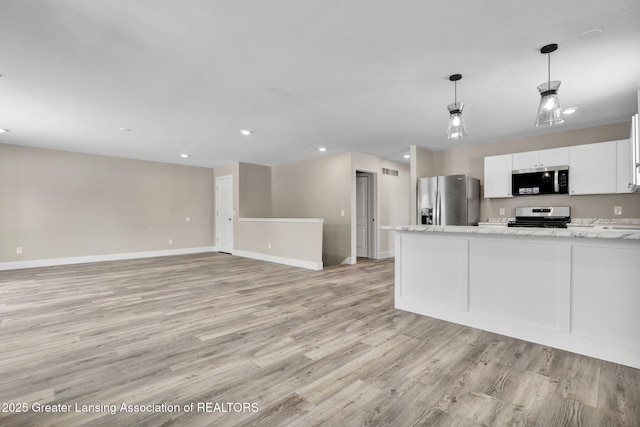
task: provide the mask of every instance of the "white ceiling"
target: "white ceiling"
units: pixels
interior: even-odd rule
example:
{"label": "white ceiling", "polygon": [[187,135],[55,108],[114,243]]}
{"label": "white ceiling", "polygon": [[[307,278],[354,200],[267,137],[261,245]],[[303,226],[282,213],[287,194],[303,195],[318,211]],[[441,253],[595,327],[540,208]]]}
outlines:
{"label": "white ceiling", "polygon": [[[0,135],[0,143],[24,145],[131,158],[214,167],[236,161],[273,165],[319,156],[318,146],[328,146],[328,153],[353,150],[400,161],[413,144],[436,150],[624,121],[638,110],[637,90],[640,73],[640,0],[457,0],[225,0],[1,0],[0,9],[0,127],[11,131]],[[560,99],[563,107],[580,107],[563,125],[542,129],[533,127],[539,96],[535,86],[547,80],[547,57],[538,52],[543,45],[556,42],[560,49],[551,55],[551,78],[561,80]],[[453,102],[453,85],[447,77],[456,72],[464,75],[458,86],[458,99],[466,103],[464,114],[469,137],[453,144],[444,138],[448,115],[446,105]],[[592,40],[580,40],[579,35],[592,28],[601,28],[604,34]],[[239,133],[244,127],[255,132],[247,138]],[[182,160],[179,153],[189,153],[192,157]]]}

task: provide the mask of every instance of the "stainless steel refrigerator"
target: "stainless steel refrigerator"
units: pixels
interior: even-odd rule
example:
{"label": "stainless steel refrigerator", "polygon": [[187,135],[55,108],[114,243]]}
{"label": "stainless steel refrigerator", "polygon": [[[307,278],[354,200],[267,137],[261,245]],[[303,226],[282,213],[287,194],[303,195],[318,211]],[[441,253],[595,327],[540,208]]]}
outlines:
{"label": "stainless steel refrigerator", "polygon": [[478,179],[463,175],[451,175],[422,178],[418,179],[418,193],[417,197],[418,217],[418,224],[439,225],[477,225],[480,217],[480,183]]}

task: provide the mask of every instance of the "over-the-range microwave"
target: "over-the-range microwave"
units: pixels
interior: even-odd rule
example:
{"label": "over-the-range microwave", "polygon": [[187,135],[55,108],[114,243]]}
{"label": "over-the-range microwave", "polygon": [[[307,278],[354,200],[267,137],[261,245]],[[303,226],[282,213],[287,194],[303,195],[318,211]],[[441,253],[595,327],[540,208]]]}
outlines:
{"label": "over-the-range microwave", "polygon": [[569,165],[563,165],[561,166],[537,168],[533,169],[512,170],[512,193],[514,196],[535,195],[562,194],[568,194],[569,178]]}

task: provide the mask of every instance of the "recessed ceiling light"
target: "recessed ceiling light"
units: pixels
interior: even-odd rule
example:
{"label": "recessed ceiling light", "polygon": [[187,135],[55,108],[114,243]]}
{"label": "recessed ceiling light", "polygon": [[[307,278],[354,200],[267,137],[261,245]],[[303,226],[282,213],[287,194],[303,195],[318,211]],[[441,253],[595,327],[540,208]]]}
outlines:
{"label": "recessed ceiling light", "polygon": [[594,28],[586,31],[582,33],[579,37],[582,40],[590,40],[598,37],[602,35],[603,31],[602,28]]}
{"label": "recessed ceiling light", "polygon": [[405,154],[404,157],[405,159],[409,159],[410,157],[410,155],[409,154]]}
{"label": "recessed ceiling light", "polygon": [[243,129],[239,131],[241,132],[240,133],[245,136],[251,135],[253,132],[254,134],[254,132],[248,129]]}
{"label": "recessed ceiling light", "polygon": [[577,107],[570,107],[563,110],[563,113],[566,114],[571,115],[569,114],[574,114],[578,109]]}
{"label": "recessed ceiling light", "polygon": [[0,128],[0,133],[6,133],[10,131],[8,129],[4,129]]}
{"label": "recessed ceiling light", "polygon": [[327,148],[326,147],[320,147],[317,149],[321,152],[323,152],[327,151]]}
{"label": "recessed ceiling light", "polygon": [[131,132],[132,130],[133,129],[122,127],[119,130],[122,132]]}
{"label": "recessed ceiling light", "polygon": [[189,154],[183,153],[179,155],[183,158],[189,158],[190,156]]}

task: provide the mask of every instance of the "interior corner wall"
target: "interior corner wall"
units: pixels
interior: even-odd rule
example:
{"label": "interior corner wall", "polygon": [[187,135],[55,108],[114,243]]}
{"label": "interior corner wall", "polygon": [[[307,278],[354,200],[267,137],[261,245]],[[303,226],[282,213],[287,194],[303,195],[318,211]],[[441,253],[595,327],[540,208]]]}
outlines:
{"label": "interior corner wall", "polygon": [[271,167],[261,165],[245,163],[239,163],[239,194],[238,217],[243,218],[271,218]]}
{"label": "interior corner wall", "polygon": [[[213,196],[212,169],[19,146],[0,144],[0,262],[14,262],[120,254],[125,253],[172,250],[213,246]],[[23,254],[16,254],[18,246],[22,248]]]}
{"label": "interior corner wall", "polygon": [[434,152],[419,146],[410,146],[410,180],[409,187],[411,196],[410,199],[410,224],[417,224],[417,182],[418,178],[439,175],[434,160]]}
{"label": "interior corner wall", "polygon": [[322,261],[325,266],[340,264],[350,259],[351,253],[351,185],[352,181],[351,154],[346,152],[273,167],[271,169],[272,217],[324,218]]}
{"label": "interior corner wall", "polygon": [[[376,219],[378,227],[385,225],[399,225],[408,224],[410,220],[410,165],[380,158],[376,156],[353,152],[352,157],[353,171],[375,172],[377,176],[377,200],[378,210]],[[379,259],[394,256],[394,236],[392,231],[379,230],[379,238],[377,242]],[[382,168],[397,170],[398,176],[382,174]],[[355,222],[352,226],[355,232]],[[351,196],[355,199],[355,193]]]}
{"label": "interior corner wall", "polygon": [[[484,157],[489,156],[546,149],[608,141],[628,139],[630,131],[630,121],[620,123],[560,132],[542,134],[529,137],[486,144],[481,144],[434,152],[434,162],[438,175],[466,174],[479,179],[483,185],[484,171]],[[481,199],[481,221],[500,217],[500,208],[505,208],[505,213],[502,217],[514,217],[516,206],[548,205],[553,206],[571,206],[573,218],[613,218],[613,206],[623,206],[623,218],[640,218],[640,193],[626,194],[586,195],[576,196],[558,195],[488,199]]]}

